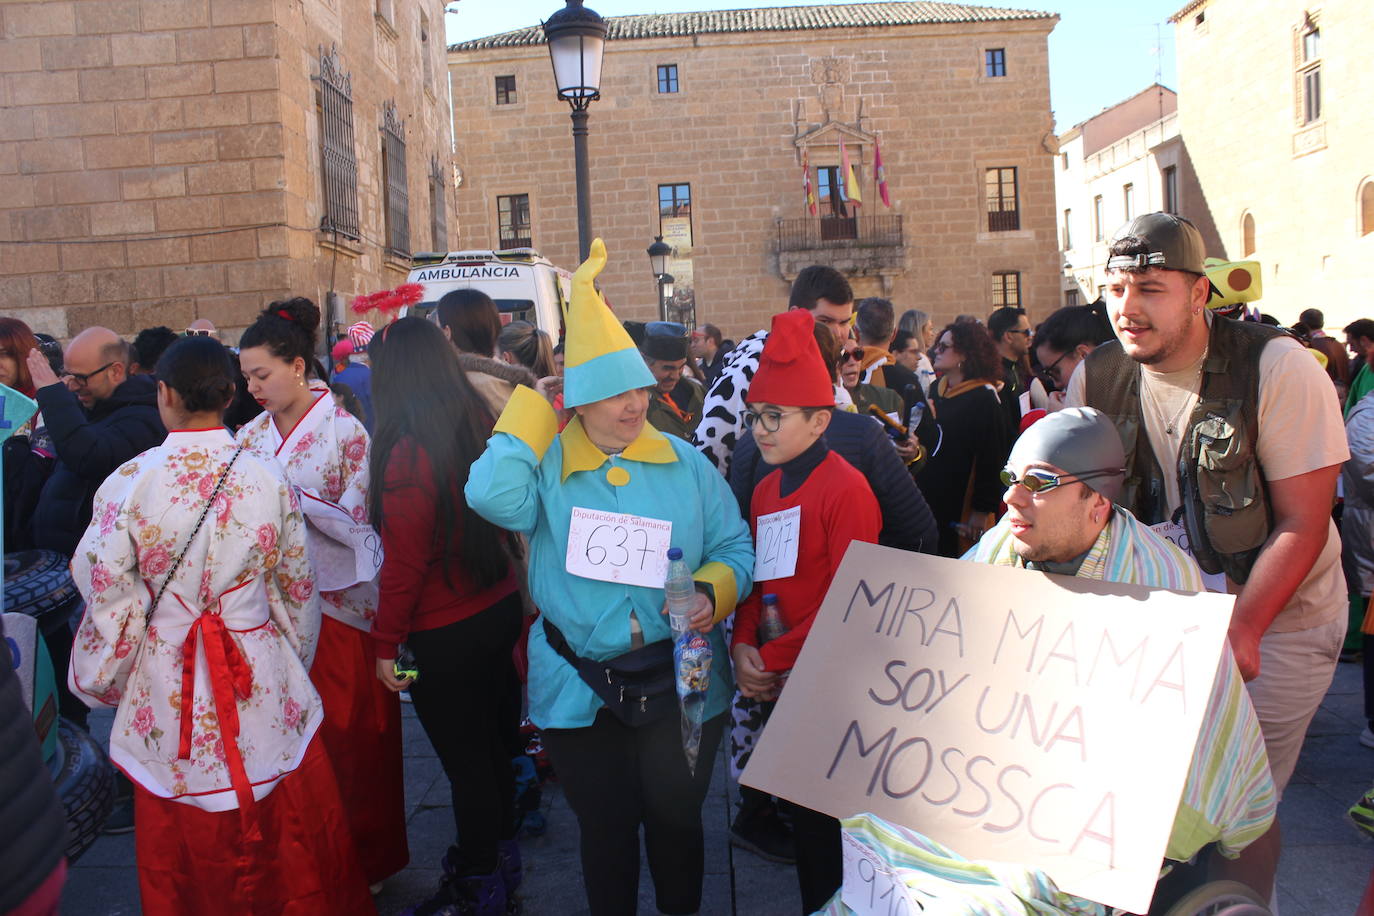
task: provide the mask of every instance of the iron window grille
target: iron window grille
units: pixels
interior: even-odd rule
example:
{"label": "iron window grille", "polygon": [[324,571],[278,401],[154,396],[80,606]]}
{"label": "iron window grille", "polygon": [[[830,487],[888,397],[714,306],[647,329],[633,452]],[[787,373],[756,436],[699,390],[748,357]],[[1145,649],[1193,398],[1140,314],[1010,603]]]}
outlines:
{"label": "iron window grille", "polygon": [[527,247],[532,247],[529,195],[525,194],[497,196],[499,245],[501,249]]}
{"label": "iron window grille", "polygon": [[988,232],[1019,230],[1019,204],[1016,167],[994,167],[985,170],[985,184]]}
{"label": "iron window grille", "polygon": [[1000,271],[993,274],[992,299],[993,308],[1004,307],[1021,307],[1020,272],[1014,271]]}
{"label": "iron window grille", "polygon": [[405,131],[394,102],[383,103],[381,131],[382,137],[382,182],[384,194],[384,207],[386,250],[388,255],[404,259],[410,257]]}
{"label": "iron window grille", "polygon": [[321,45],[318,102],[321,144],[323,206],[320,229],[355,240],[360,239],[358,205],[357,172],[351,91],[351,74],[343,72],[336,47],[332,46],[327,54]]}

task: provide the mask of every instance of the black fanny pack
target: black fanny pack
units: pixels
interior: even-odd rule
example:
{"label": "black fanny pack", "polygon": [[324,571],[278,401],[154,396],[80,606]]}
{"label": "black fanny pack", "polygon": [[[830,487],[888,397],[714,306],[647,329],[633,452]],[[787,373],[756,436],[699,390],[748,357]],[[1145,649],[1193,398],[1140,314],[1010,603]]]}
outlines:
{"label": "black fanny pack", "polygon": [[555,652],[576,670],[580,677],[622,723],[634,727],[650,724],[666,716],[676,708],[677,700],[672,640],[661,640],[604,661],[586,659],[573,652],[561,631],[545,615],[542,619],[548,643]]}

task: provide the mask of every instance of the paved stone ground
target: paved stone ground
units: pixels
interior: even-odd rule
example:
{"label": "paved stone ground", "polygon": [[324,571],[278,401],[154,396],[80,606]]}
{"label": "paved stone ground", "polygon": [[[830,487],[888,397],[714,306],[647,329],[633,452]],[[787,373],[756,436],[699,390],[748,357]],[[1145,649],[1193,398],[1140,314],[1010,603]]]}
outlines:
{"label": "paved stone ground", "polygon": [[[1374,782],[1374,751],[1360,746],[1355,737],[1363,727],[1361,682],[1358,665],[1340,665],[1335,682],[1310,730],[1299,767],[1279,810],[1285,843],[1278,881],[1281,916],[1351,916],[1374,864],[1374,841],[1351,826],[1344,813]],[[707,852],[703,915],[786,916],[799,912],[800,903],[792,868],[770,864],[727,845],[731,790],[719,760],[703,814]],[[439,878],[438,860],[450,840],[452,825],[446,779],[409,707],[405,707],[406,784],[412,866],[389,881],[377,899],[380,916],[392,916],[431,891]],[[575,822],[556,785],[545,789],[546,834],[525,841],[526,871],[524,912],[530,916],[582,916],[587,913],[580,881]],[[61,910],[64,916],[130,916],[139,912],[133,836],[102,837],[72,869]],[[640,913],[656,914],[647,869],[641,876]],[[92,726],[102,739],[109,730],[109,713],[92,716]]]}

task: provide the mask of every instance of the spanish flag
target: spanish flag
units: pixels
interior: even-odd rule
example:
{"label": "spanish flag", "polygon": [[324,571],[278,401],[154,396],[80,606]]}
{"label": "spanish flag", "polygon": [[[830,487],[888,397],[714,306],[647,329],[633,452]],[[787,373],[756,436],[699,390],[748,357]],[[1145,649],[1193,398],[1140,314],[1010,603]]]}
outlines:
{"label": "spanish flag", "polygon": [[848,202],[857,207],[863,205],[859,185],[848,154],[846,145],[841,137],[840,143],[841,161],[845,184],[845,196]]}

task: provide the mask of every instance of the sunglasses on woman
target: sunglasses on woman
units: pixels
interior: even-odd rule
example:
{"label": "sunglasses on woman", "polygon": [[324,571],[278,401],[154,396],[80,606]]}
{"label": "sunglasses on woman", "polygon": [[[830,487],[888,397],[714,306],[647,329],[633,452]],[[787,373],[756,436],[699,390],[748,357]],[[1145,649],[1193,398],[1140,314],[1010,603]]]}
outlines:
{"label": "sunglasses on woman", "polygon": [[1018,478],[1014,472],[1009,469],[1003,469],[1000,473],[1000,479],[1004,486],[1009,487],[1019,484],[1033,494],[1046,493],[1064,484],[1124,474],[1124,468],[1112,468],[1098,469],[1077,474],[1068,473],[1058,474],[1051,471],[1037,468],[1026,469],[1024,476]]}
{"label": "sunglasses on woman", "polygon": [[839,355],[837,362],[842,363],[851,360],[862,362],[864,355],[864,347],[856,347],[850,350],[842,350]]}

